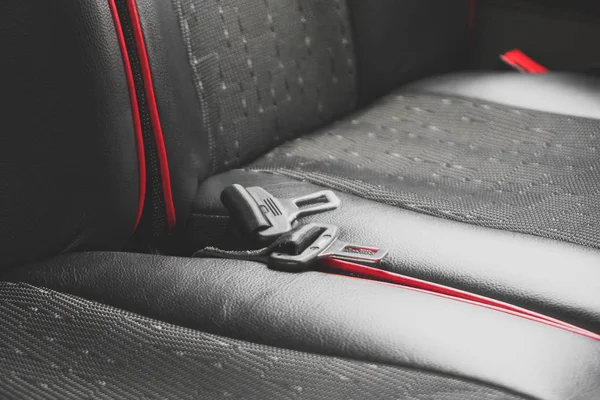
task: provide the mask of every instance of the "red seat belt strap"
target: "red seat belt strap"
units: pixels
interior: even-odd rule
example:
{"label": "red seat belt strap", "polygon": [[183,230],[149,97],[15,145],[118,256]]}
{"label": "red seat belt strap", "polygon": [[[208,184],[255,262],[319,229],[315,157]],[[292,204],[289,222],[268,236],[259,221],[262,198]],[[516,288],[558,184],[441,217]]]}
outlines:
{"label": "red seat belt strap", "polygon": [[528,56],[520,50],[514,49],[500,56],[503,61],[514,68],[522,72],[527,73],[539,74],[548,73],[549,71],[548,69],[535,61]]}

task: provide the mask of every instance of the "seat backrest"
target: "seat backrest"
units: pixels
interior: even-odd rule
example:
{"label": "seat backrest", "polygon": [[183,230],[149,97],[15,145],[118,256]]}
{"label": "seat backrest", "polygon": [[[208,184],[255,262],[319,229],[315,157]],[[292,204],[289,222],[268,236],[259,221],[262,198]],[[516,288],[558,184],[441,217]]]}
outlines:
{"label": "seat backrest", "polygon": [[6,55],[0,60],[3,96],[9,100],[2,111],[4,130],[0,138],[0,265],[13,265],[72,250],[120,248],[140,223],[140,230],[157,235],[174,228],[178,218],[183,227],[199,183],[208,175],[244,165],[278,144],[327,125],[404,82],[435,71],[448,69],[467,38],[469,0],[449,2],[438,0],[382,0],[367,2],[360,0],[95,0],[57,3],[37,0],[24,2],[4,2],[0,7],[0,43]]}
{"label": "seat backrest", "polygon": [[468,41],[470,1],[414,0],[213,0],[137,0],[136,4],[144,33],[171,174],[174,205],[180,221],[184,221],[199,182],[211,174],[242,166],[282,142],[325,126],[380,96],[413,79],[452,68]]}
{"label": "seat backrest", "polygon": [[0,3],[0,44],[3,54],[0,60],[0,92],[2,96],[0,143],[0,266],[18,265],[47,256],[79,249],[116,249],[129,238],[140,217],[144,199],[143,165],[138,158],[139,142],[136,133],[127,76],[112,15],[107,0],[65,1],[41,1],[8,1]]}

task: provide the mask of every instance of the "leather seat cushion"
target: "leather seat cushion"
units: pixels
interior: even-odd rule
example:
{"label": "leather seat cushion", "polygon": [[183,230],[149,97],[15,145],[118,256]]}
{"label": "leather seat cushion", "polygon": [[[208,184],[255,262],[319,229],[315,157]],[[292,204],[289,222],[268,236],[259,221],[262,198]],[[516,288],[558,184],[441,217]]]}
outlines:
{"label": "leather seat cushion", "polygon": [[463,379],[438,375],[401,366],[394,366],[266,346],[183,328],[73,296],[23,284],[0,282],[1,314],[3,321],[12,321],[14,328],[0,332],[2,338],[0,394],[4,398],[101,398],[120,399],[143,398],[245,398],[249,399],[300,398],[346,399],[351,397],[386,399],[396,399],[408,394],[414,399],[440,398],[458,400],[516,400],[525,398],[499,388],[489,387]]}
{"label": "leather seat cushion", "polygon": [[488,102],[537,111],[551,113],[595,119],[600,119],[600,80],[594,76],[569,73],[555,72],[547,74],[524,74],[512,72],[466,72],[437,76],[419,81],[404,87],[404,90],[446,96],[456,96],[464,98],[473,98]]}
{"label": "leather seat cushion", "polygon": [[[57,290],[144,315],[146,319],[69,296],[0,284],[1,316],[20,329],[2,333],[3,343],[31,354],[20,336],[32,339],[25,342],[30,346],[42,343],[52,351],[66,346],[66,354],[88,349],[69,360],[56,359],[56,364],[107,382],[107,387],[122,380],[114,377],[114,370],[134,379],[146,376],[152,380],[157,372],[136,369],[141,364],[139,348],[153,361],[158,372],[173,372],[174,390],[183,390],[182,378],[218,385],[213,379],[229,383],[234,392],[243,384],[267,391],[265,382],[255,387],[257,368],[265,379],[302,386],[313,391],[316,383],[347,378],[376,398],[491,399],[533,398],[546,400],[595,398],[600,392],[597,372],[600,367],[600,344],[595,340],[516,316],[430,294],[375,282],[315,272],[294,274],[270,270],[262,264],[231,260],[195,259],[120,253],[79,253],[16,269],[1,279]],[[12,364],[39,365],[39,357],[27,357],[0,347],[0,351]],[[325,381],[310,376],[316,371],[305,363],[332,367],[319,373],[331,376]],[[359,393],[349,384],[339,384],[340,393]],[[47,372],[59,376],[60,384],[69,383],[70,374]],[[217,376],[205,369],[218,368],[223,367]],[[296,378],[289,380],[289,371],[297,371]],[[100,367],[115,360],[108,371]],[[248,395],[251,399],[270,396]],[[382,383],[394,379],[394,386]],[[380,383],[373,385],[367,384],[371,379]],[[173,364],[173,371],[162,367]],[[280,371],[269,372],[269,366]]]}
{"label": "leather seat cushion", "polygon": [[[332,223],[340,227],[344,239],[359,244],[389,248],[390,252],[382,267],[389,270],[467,290],[548,314],[595,331],[600,331],[600,279],[598,243],[600,239],[600,214],[596,205],[599,184],[595,146],[598,142],[599,125],[593,114],[597,100],[588,88],[595,80],[561,75],[540,77],[508,74],[463,74],[433,79],[416,84],[358,114],[315,134],[285,144],[248,167],[257,171],[234,171],[212,177],[202,185],[197,196],[190,225],[197,240],[191,246],[232,242],[225,229],[226,213],[219,200],[220,190],[233,183],[264,187],[276,196],[289,198],[319,190],[324,186],[336,189],[343,203],[339,210],[309,217],[303,221]],[[551,93],[564,104],[566,113],[578,108],[582,114],[576,117],[556,113],[552,108]],[[465,95],[475,96],[478,81],[485,90],[479,93],[485,100],[468,99]],[[527,87],[527,94],[520,97],[515,93],[519,87]],[[497,92],[499,104],[489,102]],[[520,108],[506,106],[514,100]]]}
{"label": "leather seat cushion", "polygon": [[[341,240],[360,245],[375,246],[390,250],[381,265],[383,269],[446,285],[518,305],[600,333],[600,252],[595,249],[539,237],[466,224],[411,211],[368,200],[354,195],[336,191],[342,203],[337,210],[302,218],[302,222],[312,222],[332,224],[340,227]],[[319,186],[280,175],[240,170],[234,170],[208,179],[200,187],[189,224],[191,243],[187,243],[185,251],[189,253],[207,245],[227,246],[232,244],[233,238],[228,227],[229,219],[220,199],[220,193],[227,186],[237,183],[247,186],[261,186],[278,198],[291,198],[322,190]]]}

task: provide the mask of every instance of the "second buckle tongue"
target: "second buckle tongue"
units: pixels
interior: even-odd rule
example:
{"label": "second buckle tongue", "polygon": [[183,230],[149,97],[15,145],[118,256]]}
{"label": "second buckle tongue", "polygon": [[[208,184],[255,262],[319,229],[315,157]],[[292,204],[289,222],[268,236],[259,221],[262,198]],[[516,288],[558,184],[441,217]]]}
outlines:
{"label": "second buckle tongue", "polygon": [[226,188],[221,195],[221,200],[229,212],[232,219],[242,231],[264,247],[260,251],[231,252],[214,249],[206,249],[197,254],[224,257],[234,257],[264,261],[266,257],[269,266],[274,269],[289,271],[303,271],[311,269],[320,261],[326,259],[337,259],[367,265],[376,265],[387,255],[387,251],[372,247],[352,245],[338,240],[339,228],[333,225],[312,223],[293,227],[294,223],[299,217],[331,210],[338,208],[340,204],[339,198],[331,191],[327,190],[292,199],[278,199],[261,187],[253,187],[245,188],[237,183]]}
{"label": "second buckle tongue", "polygon": [[229,212],[235,223],[247,234],[251,236],[259,243],[265,245],[272,243],[282,235],[291,231],[294,223],[299,217],[336,209],[340,204],[340,200],[333,192],[328,190],[290,199],[278,199],[261,187],[253,187],[245,188],[237,183],[226,188],[221,195],[221,200]]}
{"label": "second buckle tongue", "polygon": [[332,258],[368,265],[374,265],[379,264],[389,251],[376,248],[352,245],[338,240],[339,232],[338,227],[332,225],[311,223],[297,228],[286,237],[286,243],[270,255],[268,263],[269,267],[273,269],[298,272],[310,269],[323,259]]}

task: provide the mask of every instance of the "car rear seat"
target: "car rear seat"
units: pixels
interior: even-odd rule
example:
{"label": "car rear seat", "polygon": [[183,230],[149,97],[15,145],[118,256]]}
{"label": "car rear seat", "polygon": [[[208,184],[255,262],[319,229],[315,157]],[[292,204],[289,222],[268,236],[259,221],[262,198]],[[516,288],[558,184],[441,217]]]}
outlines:
{"label": "car rear seat", "polygon": [[[199,397],[290,398],[593,399],[600,395],[600,343],[596,339],[492,308],[408,288],[317,272],[293,274],[269,270],[261,264],[245,261],[181,258],[169,256],[119,252],[136,229],[154,234],[159,227],[186,223],[185,207],[191,207],[194,196],[179,196],[184,180],[200,177],[205,160],[192,150],[172,158],[171,153],[207,139],[202,135],[180,137],[159,104],[170,104],[169,111],[185,116],[186,110],[198,113],[194,103],[179,103],[189,92],[166,83],[175,78],[185,83],[186,69],[177,75],[152,72],[169,159],[170,176],[160,144],[156,115],[149,104],[139,113],[140,104],[152,103],[151,87],[142,88],[131,48],[131,37],[120,37],[119,23],[135,26],[135,19],[125,20],[125,8],[134,4],[94,0],[68,3],[7,2],[0,5],[0,41],[10,56],[1,61],[4,95],[12,100],[4,109],[5,130],[0,143],[0,219],[2,226],[0,241],[0,394],[3,398],[137,398],[144,397],[177,398]],[[171,10],[168,2],[138,3],[141,16]],[[175,196],[171,211],[166,178],[171,178]],[[162,90],[168,87],[179,96],[170,103]],[[168,31],[161,40],[174,40],[177,31]],[[178,47],[163,44],[167,56]],[[343,201],[363,201],[356,197],[343,195]],[[181,61],[175,57],[162,60],[175,64]],[[197,166],[188,171],[185,162]],[[166,28],[158,22],[152,28]]]}
{"label": "car rear seat", "polygon": [[225,244],[232,239],[223,222],[227,212],[218,200],[222,190],[232,183],[264,187],[277,196],[288,198],[326,188],[336,189],[342,201],[340,210],[304,219],[338,225],[345,240],[391,249],[383,268],[509,302],[600,332],[599,214],[595,212],[598,170],[596,153],[600,104],[599,80],[570,74],[527,75],[515,73],[469,72],[451,73],[414,82],[417,77],[451,69],[468,47],[469,2],[378,1],[375,5],[357,1],[264,2],[258,5],[240,0],[210,3],[191,1],[145,2],[139,11],[149,57],[165,139],[179,229],[188,229],[177,241],[191,240],[186,255],[208,244]]}

